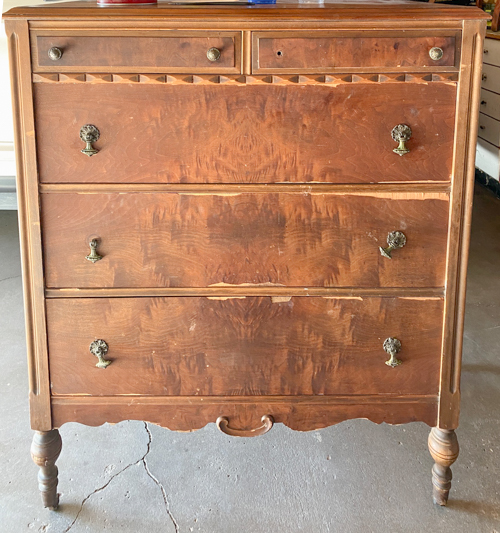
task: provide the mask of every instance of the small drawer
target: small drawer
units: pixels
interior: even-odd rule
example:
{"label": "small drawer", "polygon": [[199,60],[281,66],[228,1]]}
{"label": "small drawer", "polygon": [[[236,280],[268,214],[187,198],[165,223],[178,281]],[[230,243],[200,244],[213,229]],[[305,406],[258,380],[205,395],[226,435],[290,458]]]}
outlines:
{"label": "small drawer", "polygon": [[495,66],[486,64],[483,64],[482,75],[482,88],[495,93],[500,93],[500,67]]}
{"label": "small drawer", "polygon": [[453,32],[447,35],[439,34],[396,34],[392,32],[372,34],[368,33],[344,32],[327,33],[319,32],[313,35],[309,32],[305,33],[267,32],[255,32],[253,36],[253,73],[327,73],[341,70],[346,72],[360,70],[364,72],[377,71],[408,71],[457,70],[459,63],[459,35]]}
{"label": "small drawer", "polygon": [[500,121],[500,94],[499,94],[483,89],[481,91],[480,112],[493,118]]}
{"label": "small drawer", "polygon": [[[344,298],[298,297],[274,299],[267,297],[212,298],[200,297],[144,298],[92,298],[47,300],[48,347],[52,395],[83,394],[95,396],[132,395],[165,396],[268,396],[406,394],[437,395],[439,388],[443,299],[376,298]],[[401,350],[394,341],[385,345],[402,364],[389,367],[390,355],[384,348],[385,339],[398,339]],[[95,367],[101,354],[101,367]]]}
{"label": "small drawer", "polygon": [[480,112],[479,119],[479,127],[478,136],[483,139],[493,144],[498,147],[500,146],[500,121],[494,119]]}
{"label": "small drawer", "polygon": [[495,66],[500,67],[500,40],[487,38],[484,43],[483,54],[483,63]]}
{"label": "small drawer", "polygon": [[[42,193],[42,221],[46,283],[49,288],[101,288],[203,287],[219,285],[266,284],[294,287],[444,287],[449,199],[447,193],[381,193],[377,196],[325,193],[235,193],[234,189],[220,195],[196,192],[170,193],[112,193],[106,194]],[[382,255],[379,247],[387,247],[389,233],[401,231],[408,241],[403,246],[390,252],[392,259]],[[103,258],[92,262],[90,241],[97,240],[96,254]]]}
{"label": "small drawer", "polygon": [[33,72],[40,72],[120,72],[160,72],[166,70],[172,73],[240,73],[241,59],[241,34],[237,32],[212,32],[181,34],[177,32],[149,32],[148,36],[115,34],[111,32],[97,35],[89,31],[83,34],[72,34],[38,31],[31,34]]}

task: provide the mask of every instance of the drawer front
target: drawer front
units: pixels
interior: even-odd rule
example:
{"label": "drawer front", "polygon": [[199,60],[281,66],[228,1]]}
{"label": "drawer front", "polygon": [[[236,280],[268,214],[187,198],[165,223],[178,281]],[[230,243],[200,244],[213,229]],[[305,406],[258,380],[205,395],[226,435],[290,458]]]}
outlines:
{"label": "drawer front", "polygon": [[[63,72],[156,72],[166,69],[170,72],[205,73],[211,72],[228,73],[241,73],[241,34],[237,32],[208,32],[185,35],[166,32],[160,34],[151,32],[150,36],[90,35],[68,35],[56,33],[34,33],[31,38],[32,54],[32,67],[34,72],[48,72],[52,71]],[[212,62],[207,55],[210,48],[216,48],[220,53],[220,57]],[[49,52],[53,47],[58,48],[63,54],[55,61],[49,57]]]}
{"label": "drawer front", "polygon": [[479,118],[479,129],[478,133],[479,137],[493,144],[498,148],[500,145],[500,121],[494,119],[484,114],[480,113]]}
{"label": "drawer front", "polygon": [[[392,84],[348,83],[334,87],[319,85],[232,85],[106,84],[34,83],[38,168],[41,182],[166,183],[257,183],[290,182],[355,183],[426,181],[450,181],[452,164],[456,87],[455,83],[413,83],[397,82]],[[80,128],[86,124],[96,125],[101,136],[94,146],[99,152],[90,158],[80,152],[86,145],[79,139]],[[412,136],[406,146],[411,151],[402,157],[392,151],[398,146],[391,136],[391,132],[398,123],[411,126]]]}
{"label": "drawer front", "polygon": [[485,114],[497,120],[500,120],[500,94],[495,93],[484,89],[481,89],[481,94],[480,109],[481,113]]}
{"label": "drawer front", "polygon": [[[315,287],[444,287],[448,212],[448,194],[396,193],[373,193],[373,197],[341,194],[289,194],[229,193],[221,196],[165,193],[91,194],[66,194],[48,193],[42,195],[42,223],[46,285],[52,288],[91,287],[205,287],[217,284],[267,284]],[[382,256],[378,247],[386,247],[389,232],[401,230],[408,239],[405,246],[392,252],[392,260]],[[85,259],[90,252],[89,241],[98,239],[97,253],[103,258],[94,263]]]}
{"label": "drawer front", "polygon": [[[258,32],[253,34],[253,73],[326,73],[349,69],[361,69],[365,72],[372,70],[396,71],[407,70],[416,71],[448,68],[457,69],[459,62],[458,40],[456,34],[446,35],[416,35],[385,33],[380,32],[372,35],[368,33],[346,33],[342,35],[337,32],[332,34],[318,33],[313,35],[309,32],[303,34],[297,33],[290,34],[285,32]],[[437,47],[441,49],[443,55],[438,59],[431,59],[430,50]]]}
{"label": "drawer front", "polygon": [[482,78],[482,88],[496,93],[500,93],[500,67],[484,64],[483,63]]}
{"label": "drawer front", "polygon": [[[51,389],[53,394],[188,396],[247,395],[438,394],[443,304],[441,299],[338,299],[294,297],[287,302],[273,303],[269,297],[216,300],[205,298],[63,299],[47,300],[47,311]],[[396,355],[403,363],[393,369],[384,363],[389,358],[383,347],[384,339],[394,337],[401,341],[401,351]],[[88,349],[95,339],[104,340],[109,348],[105,358],[113,362],[105,369],[96,368],[97,359]]]}
{"label": "drawer front", "polygon": [[500,66],[500,40],[494,39],[485,39],[484,43],[483,62],[487,64],[496,66]]}

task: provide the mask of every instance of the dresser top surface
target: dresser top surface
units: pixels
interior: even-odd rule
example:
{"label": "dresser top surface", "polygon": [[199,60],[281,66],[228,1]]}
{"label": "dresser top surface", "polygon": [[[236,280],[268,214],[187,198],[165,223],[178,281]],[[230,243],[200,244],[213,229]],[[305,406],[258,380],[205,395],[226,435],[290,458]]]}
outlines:
{"label": "dresser top surface", "polygon": [[488,19],[489,15],[478,8],[424,3],[407,0],[326,0],[322,3],[300,3],[296,0],[278,0],[276,4],[236,5],[183,5],[160,1],[155,5],[120,5],[101,7],[93,0],[87,1],[66,2],[44,5],[16,7],[4,14],[4,18],[43,19],[54,19],[65,20],[79,18],[108,20],[124,18],[154,19],[203,18],[222,20],[231,19],[253,20],[258,19],[275,19],[340,20],[422,20],[444,21],[472,19]]}

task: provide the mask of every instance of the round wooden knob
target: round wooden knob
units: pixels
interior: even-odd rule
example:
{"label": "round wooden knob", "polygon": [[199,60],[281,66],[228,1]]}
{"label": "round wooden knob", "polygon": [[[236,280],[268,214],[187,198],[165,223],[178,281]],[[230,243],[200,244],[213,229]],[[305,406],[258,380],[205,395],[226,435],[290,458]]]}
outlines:
{"label": "round wooden knob", "polygon": [[207,59],[208,57],[209,61],[214,62],[219,60],[221,56],[221,52],[218,48],[212,47],[207,52]]}
{"label": "round wooden knob", "polygon": [[63,52],[60,48],[56,47],[53,47],[48,50],[48,55],[51,60],[55,61],[60,60],[63,54]]}

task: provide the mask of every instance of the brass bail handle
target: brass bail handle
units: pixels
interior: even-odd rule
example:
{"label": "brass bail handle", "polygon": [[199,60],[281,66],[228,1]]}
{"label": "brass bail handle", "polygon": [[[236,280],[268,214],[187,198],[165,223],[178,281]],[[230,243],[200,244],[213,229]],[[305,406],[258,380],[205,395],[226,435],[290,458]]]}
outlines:
{"label": "brass bail handle", "polygon": [[252,437],[264,435],[266,433],[271,430],[274,424],[274,418],[270,415],[263,415],[261,419],[262,425],[258,427],[253,429],[247,430],[238,429],[230,427],[228,417],[221,416],[217,419],[216,424],[219,430],[224,433],[231,436],[242,437]]}
{"label": "brass bail handle", "polygon": [[86,145],[85,148],[81,150],[82,153],[90,157],[100,152],[91,145],[95,142],[100,138],[100,133],[97,127],[91,124],[85,124],[80,130],[80,139],[87,144]]}
{"label": "brass bail handle", "polygon": [[90,262],[94,263],[102,259],[102,256],[97,253],[98,240],[97,239],[93,239],[89,242],[90,250],[90,254],[85,257]]}
{"label": "brass bail handle", "polygon": [[384,362],[385,364],[393,368],[397,366],[402,364],[402,361],[396,358],[396,354],[401,350],[401,342],[396,338],[389,337],[385,340],[383,344],[384,351],[390,355],[390,359]]}
{"label": "brass bail handle", "polygon": [[383,257],[390,259],[392,259],[391,251],[401,248],[405,246],[407,240],[405,234],[400,231],[393,231],[388,234],[387,241],[388,247],[384,248],[383,247],[379,247],[380,252]]}
{"label": "brass bail handle", "polygon": [[397,148],[393,149],[393,152],[401,156],[403,156],[411,151],[406,147],[406,142],[410,140],[412,133],[411,129],[408,125],[404,124],[399,124],[392,129],[391,134],[393,140],[399,143]]}
{"label": "brass bail handle", "polygon": [[112,362],[111,360],[108,360],[104,357],[107,353],[109,348],[106,342],[102,338],[94,341],[90,344],[89,349],[90,353],[91,353],[98,358],[98,362],[96,365],[96,367],[104,369],[108,367]]}

